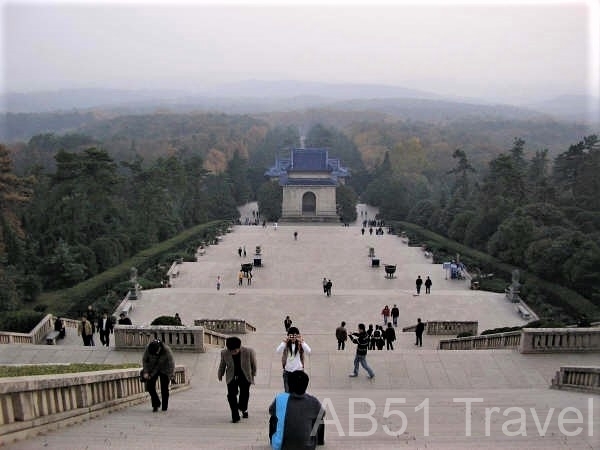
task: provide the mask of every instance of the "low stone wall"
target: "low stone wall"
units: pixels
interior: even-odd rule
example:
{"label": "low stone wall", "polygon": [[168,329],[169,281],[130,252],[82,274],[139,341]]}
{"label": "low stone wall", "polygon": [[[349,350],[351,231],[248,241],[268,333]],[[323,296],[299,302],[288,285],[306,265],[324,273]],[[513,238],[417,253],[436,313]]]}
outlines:
{"label": "low stone wall", "polygon": [[[26,333],[6,332],[0,331],[0,344],[45,344],[45,337],[50,331],[54,330],[54,322],[56,317],[51,314],[48,314],[38,323],[30,333]],[[77,330],[78,320],[66,319],[63,318],[63,322],[66,328]]]}
{"label": "low stone wall", "polygon": [[522,330],[520,346],[520,353],[543,353],[566,352],[600,352],[600,328],[526,328]]}
{"label": "low stone wall", "polygon": [[600,366],[587,367],[563,366],[556,374],[551,384],[551,388],[556,389],[561,389],[574,390],[593,393],[600,394]]}
{"label": "low stone wall", "polygon": [[[477,335],[478,327],[478,321],[429,321],[425,323],[425,332],[429,335],[457,335],[464,332],[468,332],[474,335]],[[403,332],[414,332],[417,325],[413,325],[402,329]]]}
{"label": "low stone wall", "polygon": [[224,347],[227,336],[223,334],[198,326],[147,326],[125,325],[115,325],[114,330],[114,336],[115,348],[118,350],[143,350],[150,341],[154,339],[159,339],[168,345],[172,350],[196,352],[205,352],[207,346],[218,347]]}
{"label": "low stone wall", "polygon": [[239,319],[198,319],[194,321],[194,325],[204,327],[211,330],[227,334],[245,334],[249,332],[255,332],[257,328],[243,320]]}
{"label": "low stone wall", "polygon": [[[80,373],[16,377],[0,379],[0,442],[4,443],[27,438],[42,432],[72,424],[109,411],[145,401],[148,395],[145,391],[145,386],[139,379],[139,368],[132,368]],[[174,391],[189,388],[189,378],[185,366],[177,366],[175,372],[176,384],[172,386]]]}
{"label": "low stone wall", "polygon": [[499,333],[493,334],[443,340],[439,342],[438,348],[441,350],[468,350],[491,349],[503,349],[518,348],[521,340],[521,331],[515,331],[513,332]]}

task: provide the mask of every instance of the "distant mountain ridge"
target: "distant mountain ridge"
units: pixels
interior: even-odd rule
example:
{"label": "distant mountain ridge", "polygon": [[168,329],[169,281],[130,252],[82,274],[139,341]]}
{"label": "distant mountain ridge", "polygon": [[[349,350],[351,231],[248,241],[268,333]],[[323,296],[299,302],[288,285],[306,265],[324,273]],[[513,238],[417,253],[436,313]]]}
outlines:
{"label": "distant mountain ridge", "polygon": [[[86,88],[24,93],[7,93],[0,96],[0,112],[23,113],[56,112],[91,109],[112,109],[135,110],[157,108],[173,108],[180,111],[193,108],[218,110],[234,113],[264,112],[294,108],[317,107],[339,101],[388,99],[423,99],[477,105],[493,105],[498,106],[498,102],[491,102],[475,98],[448,97],[432,92],[398,86],[362,83],[332,83],[291,80],[246,80],[238,82],[226,83],[193,91],[186,89],[139,89],[135,90],[117,89]],[[591,115],[597,117],[600,111],[600,100],[584,95],[565,95],[538,102],[518,106],[570,120],[584,120]]]}
{"label": "distant mountain ridge", "polygon": [[289,80],[273,81],[250,80],[241,82],[224,84],[195,91],[172,89],[165,90],[73,89],[26,93],[10,93],[0,96],[1,112],[21,113],[57,112],[97,108],[107,108],[180,107],[195,105],[207,108],[231,108],[232,104],[251,105],[265,112],[265,107],[280,108],[285,105],[284,101],[295,100],[296,106],[307,107],[319,106],[336,100],[390,98],[411,98],[442,99],[442,96],[429,92],[401,87],[372,84],[340,84],[296,81]]}
{"label": "distant mountain ridge", "polygon": [[384,115],[397,119],[440,123],[465,119],[507,120],[553,119],[598,124],[600,106],[585,96],[566,96],[527,106],[494,104],[477,99],[452,99],[428,92],[396,86],[369,84],[342,84],[295,81],[291,80],[275,81],[248,80],[243,82],[225,84],[193,92],[175,89],[152,90],[90,89],[73,89],[50,92],[38,92],[23,94],[10,93],[0,97],[0,103],[6,113],[0,115],[0,140],[9,141],[28,138],[35,134],[47,132],[60,133],[76,129],[100,116],[136,115],[140,114],[206,112],[214,113],[256,115],[307,112],[317,109],[351,113],[348,117],[368,112],[373,117]]}
{"label": "distant mountain ridge", "polygon": [[563,95],[541,102],[539,102],[528,105],[530,108],[542,111],[555,116],[576,121],[597,121],[600,117],[600,99],[584,95]]}
{"label": "distant mountain ridge", "polygon": [[412,98],[443,99],[441,95],[430,92],[398,86],[374,84],[346,83],[342,84],[285,80],[270,81],[256,80],[248,80],[239,82],[223,84],[203,92],[206,95],[218,97],[279,98],[302,97],[317,97],[336,100],[343,99],[400,98]]}

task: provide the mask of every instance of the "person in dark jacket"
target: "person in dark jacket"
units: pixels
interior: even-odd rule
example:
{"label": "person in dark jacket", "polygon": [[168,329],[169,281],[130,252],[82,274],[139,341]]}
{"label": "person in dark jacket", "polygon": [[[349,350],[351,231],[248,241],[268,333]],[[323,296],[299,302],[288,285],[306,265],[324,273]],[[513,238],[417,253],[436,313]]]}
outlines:
{"label": "person in dark jacket", "polygon": [[422,346],[422,336],[425,328],[425,324],[422,322],[420,318],[417,318],[418,322],[416,327],[415,330],[416,337],[416,341],[415,345]]}
{"label": "person in dark jacket", "polygon": [[289,329],[292,325],[292,321],[289,315],[284,319],[284,326],[286,333],[287,333]]}
{"label": "person in dark jacket", "polygon": [[416,280],[416,292],[418,296],[420,293],[421,287],[423,283],[423,280],[422,280],[420,275],[419,275]]}
{"label": "person in dark jacket", "polygon": [[348,376],[353,377],[358,377],[359,363],[367,371],[369,379],[372,379],[375,375],[373,371],[368,364],[366,358],[369,345],[369,337],[366,332],[364,323],[360,323],[358,326],[358,332],[350,334],[349,337],[352,342],[357,345],[356,353],[354,361],[354,368],[353,373]]}
{"label": "person in dark jacket", "polygon": [[380,325],[376,325],[376,329],[375,329],[371,338],[371,339],[375,341],[376,348],[379,350],[382,350],[385,344],[384,333],[383,327]]}
{"label": "person in dark jacket", "polygon": [[57,317],[54,323],[54,330],[59,332],[59,334],[58,339],[62,339],[65,337],[66,333],[65,326],[63,320],[59,317]]}
{"label": "person in dark jacket", "polygon": [[375,350],[376,346],[375,342],[376,342],[373,336],[374,331],[373,324],[369,324],[368,328],[366,331],[367,335],[369,339],[369,345],[368,350]]}
{"label": "person in dark jacket", "polygon": [[132,322],[130,318],[126,316],[127,315],[123,312],[121,312],[120,315],[118,322],[119,325],[132,325]]}
{"label": "person in dark jacket", "polygon": [[[170,348],[165,344],[156,338],[148,344],[143,355],[143,377],[146,381],[146,386],[147,390],[150,395],[153,412],[158,411],[158,408],[162,406],[162,411],[167,411],[169,404],[169,383],[174,382],[175,366],[173,354]],[[156,380],[160,378],[161,399],[158,398],[156,387]]]}
{"label": "person in dark jacket", "polygon": [[109,346],[110,336],[113,332],[113,324],[112,320],[105,312],[98,320],[97,325],[97,329],[99,332],[101,342],[103,346]]}
{"label": "person in dark jacket", "polygon": [[[281,450],[302,449],[309,449],[314,450],[316,446],[324,444],[324,431],[323,422],[324,410],[319,400],[315,397],[306,393],[309,382],[309,377],[304,371],[293,371],[289,377],[289,386],[290,390],[283,419],[283,426],[279,428],[281,446]],[[277,397],[268,408],[273,422],[275,418],[275,423],[280,419],[277,415]]]}
{"label": "person in dark jacket", "polygon": [[396,335],[395,330],[392,325],[392,323],[388,323],[388,327],[384,330],[384,335],[386,343],[386,349],[389,350],[394,350],[393,343],[396,339]]}
{"label": "person in dark jacket", "polygon": [[346,323],[345,321],[342,321],[340,326],[336,328],[335,332],[336,338],[338,342],[338,350],[344,350],[345,348],[345,342],[347,341],[348,335],[347,331],[345,327]]}
{"label": "person in dark jacket", "polygon": [[240,338],[234,337],[229,337],[226,341],[226,348],[221,351],[221,358],[218,370],[218,380],[221,381],[224,374],[227,385],[227,398],[231,411],[232,419],[232,423],[236,423],[240,421],[240,410],[243,418],[248,418],[248,410],[249,391],[250,385],[254,383],[257,368],[255,352],[252,348],[242,347]]}
{"label": "person in dark jacket", "polygon": [[391,314],[394,328],[395,327],[397,327],[399,314],[399,309],[395,303],[392,309],[391,310]]}
{"label": "person in dark jacket", "polygon": [[431,286],[432,286],[432,282],[429,276],[428,275],[424,283],[425,287],[425,292],[426,294],[430,294]]}

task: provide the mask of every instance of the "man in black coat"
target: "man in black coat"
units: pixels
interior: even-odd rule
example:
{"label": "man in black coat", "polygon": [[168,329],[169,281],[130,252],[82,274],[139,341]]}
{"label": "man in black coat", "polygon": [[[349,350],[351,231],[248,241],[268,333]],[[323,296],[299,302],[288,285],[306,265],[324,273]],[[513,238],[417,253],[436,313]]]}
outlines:
{"label": "man in black coat", "polygon": [[[143,378],[146,382],[146,386],[147,390],[150,395],[153,412],[157,412],[158,408],[162,406],[162,411],[167,411],[169,404],[169,383],[175,383],[175,364],[173,354],[169,347],[158,339],[154,339],[147,346],[142,359],[143,369]],[[161,398],[159,399],[156,389],[156,382],[160,378]]]}
{"label": "man in black coat", "polygon": [[112,319],[107,316],[107,313],[103,313],[102,317],[99,318],[97,324],[97,329],[99,333],[102,345],[109,346],[110,334],[114,333],[113,332],[113,326]]}
{"label": "man in black coat", "polygon": [[224,375],[227,386],[227,398],[231,411],[232,419],[232,423],[236,423],[240,421],[240,410],[243,418],[248,418],[248,409],[249,391],[251,384],[254,384],[254,378],[256,375],[257,366],[255,353],[253,349],[241,345],[241,340],[237,337],[233,336],[226,339],[226,348],[221,351],[221,359],[218,370],[218,380],[221,381]]}
{"label": "man in black coat", "polygon": [[422,280],[420,275],[419,275],[416,280],[416,292],[418,296],[420,293],[421,287],[423,283],[423,280]]}
{"label": "man in black coat", "polygon": [[416,342],[415,345],[422,346],[422,336],[425,328],[425,324],[422,322],[420,318],[418,318],[418,323],[415,329],[416,338]]}

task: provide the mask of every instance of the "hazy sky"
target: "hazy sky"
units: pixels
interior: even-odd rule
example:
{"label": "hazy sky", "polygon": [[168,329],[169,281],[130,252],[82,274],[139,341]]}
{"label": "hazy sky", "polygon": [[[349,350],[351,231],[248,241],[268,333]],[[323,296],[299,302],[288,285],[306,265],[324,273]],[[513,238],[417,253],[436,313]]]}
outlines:
{"label": "hazy sky", "polygon": [[99,1],[62,2],[48,1],[21,2],[2,0],[2,92],[23,92],[73,87],[168,88],[202,89],[213,84],[248,79],[376,83],[417,88],[443,94],[515,101],[563,94],[600,93],[600,0],[578,1],[460,1],[381,2],[368,6],[364,1],[283,3],[242,1],[161,3],[152,1],[107,2]]}

